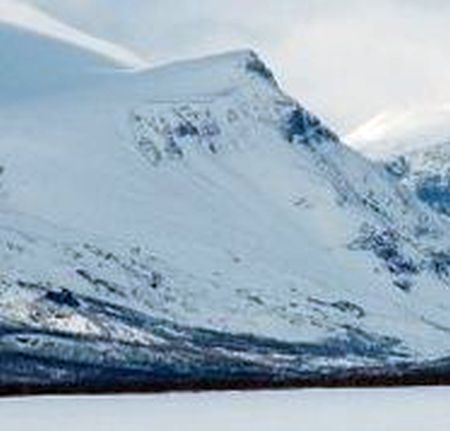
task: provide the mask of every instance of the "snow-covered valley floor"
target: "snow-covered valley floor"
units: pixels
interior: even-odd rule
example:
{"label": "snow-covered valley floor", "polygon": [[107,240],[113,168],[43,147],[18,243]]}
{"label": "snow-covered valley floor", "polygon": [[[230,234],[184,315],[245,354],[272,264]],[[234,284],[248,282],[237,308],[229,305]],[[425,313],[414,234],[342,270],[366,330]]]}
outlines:
{"label": "snow-covered valley floor", "polygon": [[152,395],[146,396],[44,398],[0,399],[0,426],[2,430],[13,431],[19,430],[48,431],[56,430],[73,431],[105,430],[200,431],[227,431],[231,430],[286,431],[294,430],[311,431],[321,430],[346,431],[426,431],[446,431],[450,429],[450,416],[448,408],[450,388],[435,388],[364,389],[350,390],[320,390],[217,393]]}

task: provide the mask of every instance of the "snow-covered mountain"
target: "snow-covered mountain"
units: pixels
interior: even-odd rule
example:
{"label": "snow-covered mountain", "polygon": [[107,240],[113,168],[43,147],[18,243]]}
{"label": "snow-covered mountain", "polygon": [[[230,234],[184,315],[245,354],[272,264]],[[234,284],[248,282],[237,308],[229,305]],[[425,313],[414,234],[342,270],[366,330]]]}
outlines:
{"label": "snow-covered mountain", "polygon": [[[338,136],[301,105],[283,93],[268,67],[251,51],[237,52],[145,70],[123,72],[68,41],[2,27],[9,37],[0,41],[6,53],[12,47],[11,60],[25,65],[29,50],[45,49],[44,60],[55,67],[57,79],[49,79],[41,69],[25,68],[19,85],[11,87],[13,69],[6,67],[0,74],[0,86],[10,89],[0,99],[0,323],[0,381],[4,385],[102,384],[119,386],[131,382],[145,385],[186,380],[230,381],[244,378],[299,379],[359,369],[385,371],[443,358],[449,354],[450,300],[448,285],[450,280],[449,225],[399,185],[386,170],[343,145]],[[84,67],[70,68],[70,80],[61,70],[73,61]]]}
{"label": "snow-covered mountain", "polygon": [[401,111],[386,112],[378,116],[354,132],[349,138],[351,145],[373,159],[386,164],[388,170],[394,174],[400,181],[404,185],[432,208],[442,214],[450,216],[450,105],[443,105],[426,107]]}

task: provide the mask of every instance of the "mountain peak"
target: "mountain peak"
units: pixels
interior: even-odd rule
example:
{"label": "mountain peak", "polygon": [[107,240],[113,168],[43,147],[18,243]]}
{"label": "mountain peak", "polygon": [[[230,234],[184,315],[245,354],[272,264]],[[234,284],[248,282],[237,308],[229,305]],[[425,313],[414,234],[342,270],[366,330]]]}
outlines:
{"label": "mountain peak", "polygon": [[[279,87],[271,70],[261,58],[252,50],[238,50],[217,54],[204,56],[192,59],[180,60],[156,67],[149,68],[141,75],[145,80],[152,79],[158,79],[157,76],[164,77],[165,82],[168,77],[173,81],[171,85],[178,89],[185,94],[193,89],[195,92],[205,94],[217,94],[226,92],[233,88],[240,87],[247,84],[249,80],[267,85],[278,91]],[[190,89],[183,83],[188,81],[190,82]]]}
{"label": "mountain peak", "polygon": [[228,63],[231,67],[240,69],[248,73],[253,73],[269,81],[276,81],[272,71],[255,51],[251,49],[243,49],[241,50],[231,51],[202,58],[205,61],[212,61],[219,62],[224,64]]}
{"label": "mountain peak", "polygon": [[243,72],[245,76],[251,76],[259,78],[273,85],[278,86],[274,75],[272,71],[269,67],[254,50],[248,49],[243,50],[231,51],[225,53],[207,57],[202,60],[207,61],[221,63],[226,68]]}

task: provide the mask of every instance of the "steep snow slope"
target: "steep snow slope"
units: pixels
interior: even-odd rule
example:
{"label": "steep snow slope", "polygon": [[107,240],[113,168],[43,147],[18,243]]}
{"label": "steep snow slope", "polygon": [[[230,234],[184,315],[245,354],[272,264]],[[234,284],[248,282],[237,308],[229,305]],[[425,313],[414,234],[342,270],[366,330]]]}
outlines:
{"label": "steep snow slope", "polygon": [[349,141],[352,145],[372,158],[386,163],[389,170],[397,176],[405,186],[418,195],[418,197],[437,211],[446,215],[450,215],[450,106],[442,105],[400,112],[390,112],[379,116],[357,130],[349,137]]}
{"label": "steep snow slope", "polygon": [[418,362],[447,356],[450,325],[448,225],[399,187],[386,171],[344,146],[334,133],[292,99],[282,93],[270,71],[253,52],[238,52],[137,73],[90,74],[90,78],[60,92],[0,102],[1,163],[0,240],[0,301],[2,382],[65,382],[77,379],[167,379],[171,377],[240,377],[244,375],[299,376],[314,372],[358,367],[390,366],[399,362]]}

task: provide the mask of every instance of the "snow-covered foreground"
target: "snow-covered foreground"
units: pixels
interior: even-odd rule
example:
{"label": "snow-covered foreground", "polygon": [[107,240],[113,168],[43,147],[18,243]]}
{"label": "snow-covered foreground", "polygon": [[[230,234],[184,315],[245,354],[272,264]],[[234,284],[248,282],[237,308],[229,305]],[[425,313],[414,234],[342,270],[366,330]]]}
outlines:
{"label": "snow-covered foreground", "polygon": [[80,430],[86,431],[93,430],[141,430],[164,431],[177,430],[213,431],[229,430],[287,431],[292,430],[375,431],[416,431],[429,430],[438,431],[450,429],[450,416],[448,412],[449,388],[405,388],[395,389],[285,391],[281,392],[177,394],[146,396],[60,398],[8,399],[0,401],[0,427],[9,431],[22,430],[47,431],[64,429],[65,431]]}

